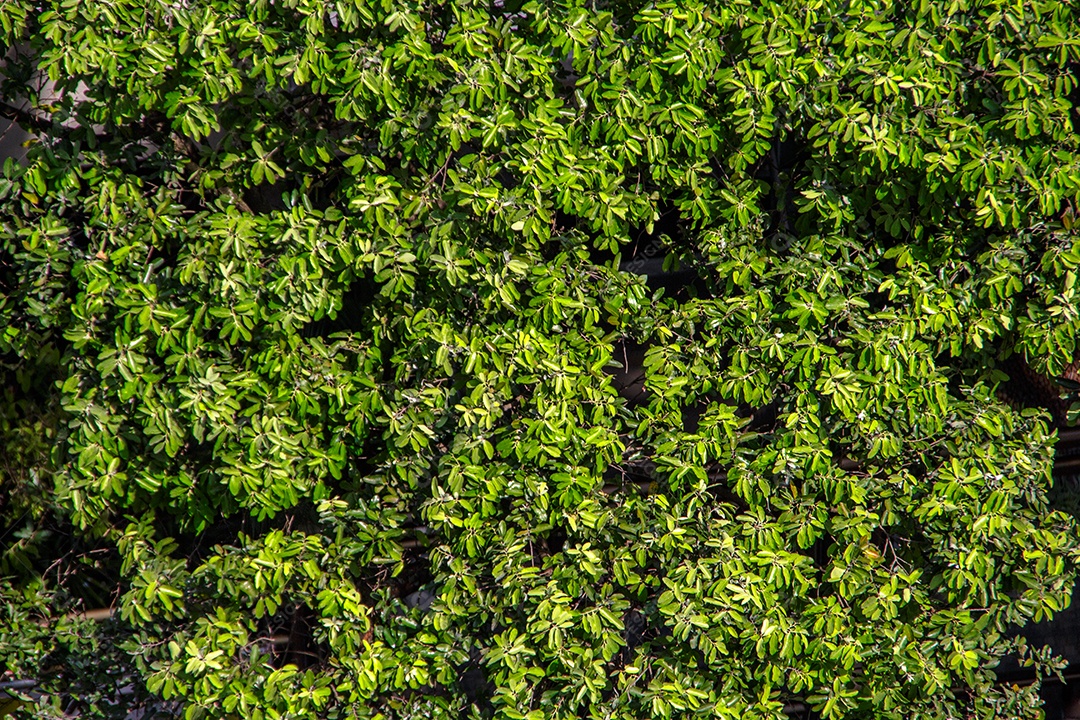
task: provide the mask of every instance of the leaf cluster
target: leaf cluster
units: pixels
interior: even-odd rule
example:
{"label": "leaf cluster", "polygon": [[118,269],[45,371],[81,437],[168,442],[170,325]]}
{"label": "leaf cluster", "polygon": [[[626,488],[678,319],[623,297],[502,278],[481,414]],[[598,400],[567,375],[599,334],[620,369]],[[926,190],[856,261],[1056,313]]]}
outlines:
{"label": "leaf cluster", "polygon": [[[0,360],[4,482],[13,500],[0,506],[0,530],[37,538],[3,551],[0,610],[21,620],[0,655],[6,673],[41,677],[44,691],[63,698],[65,675],[45,667],[46,645],[70,636],[63,612],[116,598],[118,611],[101,643],[72,656],[113,664],[163,712],[202,717],[780,718],[799,703],[826,718],[1037,717],[1037,687],[1001,686],[995,668],[1018,658],[1040,679],[1059,667],[1049,651],[1029,648],[1012,630],[1067,606],[1080,545],[1073,520],[1048,503],[1055,434],[1048,414],[1007,404],[998,393],[1010,357],[1058,377],[1077,359],[1080,177],[1076,115],[1080,27],[1073,3],[1036,0],[573,2],[328,0],[13,2],[0,6],[4,103],[38,134],[24,164],[6,163],[0,183]],[[98,588],[76,584],[60,533],[106,555]],[[694,282],[664,289],[635,270],[654,257]],[[132,706],[118,690],[80,713],[122,717]]]}

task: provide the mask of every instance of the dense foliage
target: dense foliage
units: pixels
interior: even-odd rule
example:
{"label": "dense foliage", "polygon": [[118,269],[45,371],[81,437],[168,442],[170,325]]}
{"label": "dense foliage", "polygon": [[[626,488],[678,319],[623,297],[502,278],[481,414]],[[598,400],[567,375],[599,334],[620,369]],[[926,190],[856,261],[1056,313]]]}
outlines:
{"label": "dense foliage", "polygon": [[[1050,651],[1032,651],[1009,628],[1049,617],[1069,601],[1079,544],[1072,519],[1047,504],[1054,437],[1048,414],[1007,404],[996,393],[1011,360],[1059,376],[1078,353],[1080,141],[1076,128],[1080,11],[1071,0],[549,2],[390,0],[1,0],[4,113],[38,135],[23,166],[8,161],[0,181],[0,469],[0,679],[38,678],[37,714],[123,717],[135,706],[192,718],[777,718],[804,705],[827,718],[1036,717],[1038,686],[995,685],[1000,661],[1017,658],[1041,678],[1055,668]],[[91,623],[79,611],[116,606],[112,621]],[[659,261],[683,286],[644,277]]]}

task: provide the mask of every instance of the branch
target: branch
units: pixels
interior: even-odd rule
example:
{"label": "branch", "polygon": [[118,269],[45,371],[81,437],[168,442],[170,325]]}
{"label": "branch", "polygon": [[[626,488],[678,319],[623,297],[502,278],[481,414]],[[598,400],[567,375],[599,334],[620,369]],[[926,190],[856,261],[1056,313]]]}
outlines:
{"label": "branch", "polygon": [[[201,171],[199,148],[192,140],[180,133],[173,131],[170,136],[175,150],[188,159],[197,172]],[[233,202],[242,212],[253,215],[254,211],[241,196],[230,188],[221,189],[221,194]]]}
{"label": "branch", "polygon": [[6,104],[0,104],[0,116],[4,117],[18,124],[25,130],[32,130],[40,134],[46,134],[55,132],[57,126],[52,121],[36,116],[32,112]]}

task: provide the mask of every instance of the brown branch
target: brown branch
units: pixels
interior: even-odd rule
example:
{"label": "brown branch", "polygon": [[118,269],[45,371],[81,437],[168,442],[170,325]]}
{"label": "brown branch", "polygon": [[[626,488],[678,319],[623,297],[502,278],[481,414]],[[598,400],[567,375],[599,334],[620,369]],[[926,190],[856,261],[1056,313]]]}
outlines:
{"label": "brown branch", "polygon": [[[47,119],[37,116],[33,112],[7,104],[0,104],[0,116],[12,121],[23,129],[41,135],[55,134],[66,129],[62,126]],[[188,138],[174,131],[169,135],[175,150],[189,160],[197,170],[201,169],[199,162],[199,147]],[[159,116],[151,115],[127,129],[137,129],[147,134],[154,131],[163,132],[168,128]],[[255,213],[244,199],[231,189],[226,188],[220,192],[242,211],[249,214]],[[100,133],[94,133],[100,137],[104,135]]]}
{"label": "brown branch", "polygon": [[[199,147],[191,140],[180,133],[173,131],[170,136],[175,150],[187,158],[194,167],[196,173],[201,171]],[[254,215],[254,211],[241,196],[230,188],[224,188],[220,190],[222,195],[230,200],[243,212]]]}
{"label": "brown branch", "polygon": [[0,116],[4,117],[19,125],[23,129],[28,131],[33,130],[38,133],[43,134],[47,134],[56,131],[57,127],[52,121],[36,116],[32,112],[6,104],[0,104]]}
{"label": "brown branch", "polygon": [[108,608],[99,608],[77,613],[70,613],[67,617],[74,619],[81,619],[93,621],[102,621],[110,619],[115,615],[115,608],[110,607]]}

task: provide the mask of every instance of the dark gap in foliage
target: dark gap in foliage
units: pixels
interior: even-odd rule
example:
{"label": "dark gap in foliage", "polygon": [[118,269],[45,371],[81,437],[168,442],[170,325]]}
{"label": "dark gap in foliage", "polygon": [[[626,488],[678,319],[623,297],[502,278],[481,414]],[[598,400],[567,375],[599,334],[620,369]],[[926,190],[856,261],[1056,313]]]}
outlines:
{"label": "dark gap in foliage", "polygon": [[495,686],[487,677],[482,664],[482,653],[479,648],[474,647],[469,652],[468,660],[457,666],[458,678],[458,685],[469,703],[473,705],[485,716],[489,716],[493,710],[491,699],[495,690]]}
{"label": "dark gap in foliage", "polygon": [[564,526],[558,525],[551,528],[545,540],[546,548],[549,555],[553,555],[562,552],[567,540],[567,537]]}
{"label": "dark gap in foliage", "polygon": [[631,408],[648,401],[648,394],[644,387],[645,377],[645,371],[643,365],[644,358],[648,347],[627,339],[617,341],[613,349],[612,359],[620,364],[620,368],[606,368],[612,377],[612,384],[618,394],[626,400]]}
{"label": "dark gap in foliage", "polygon": [[110,717],[103,713],[119,706],[129,710],[139,707],[162,709],[160,700],[147,691],[144,683],[132,680],[139,677],[137,662],[125,647],[131,642],[131,629],[114,617],[108,620],[87,623],[73,633],[68,633],[63,642],[55,642],[41,660],[42,674],[48,674],[52,683],[59,681],[68,693],[62,708],[65,717]]}
{"label": "dark gap in foliage", "polygon": [[646,276],[646,286],[653,294],[662,290],[663,296],[683,300],[695,297],[709,296],[708,286],[702,274],[700,260],[687,250],[690,238],[678,208],[673,203],[665,202],[658,207],[659,218],[653,223],[651,230],[644,224],[633,227],[630,232],[631,244],[625,249],[620,265],[620,271]]}
{"label": "dark gap in foliage", "polygon": [[330,655],[329,649],[325,642],[317,642],[313,633],[317,621],[315,612],[304,602],[293,602],[287,613],[287,620],[280,629],[287,635],[287,643],[275,652],[276,658],[281,665],[294,664],[301,670],[322,665]]}
{"label": "dark gap in foliage", "polygon": [[426,547],[422,547],[404,548],[402,554],[403,569],[399,576],[392,579],[393,594],[400,598],[406,598],[414,593],[420,593],[436,579],[431,570],[431,564]]}
{"label": "dark gap in foliage", "polygon": [[[1080,675],[1074,670],[1067,670],[1065,674],[1065,682],[1055,679],[1045,680],[1042,684],[1039,695],[1043,703],[1043,711],[1045,720],[1073,720],[1080,716]],[[1020,680],[1027,680],[1026,676]]]}
{"label": "dark gap in foliage", "polygon": [[633,657],[632,653],[644,640],[648,625],[646,617],[643,613],[635,609],[631,609],[626,612],[623,618],[625,647],[623,651],[625,654],[624,664]]}
{"label": "dark gap in foliage", "polygon": [[553,260],[562,252],[582,247],[586,248],[591,262],[595,265],[601,265],[611,261],[615,255],[609,249],[596,247],[598,237],[589,230],[587,220],[565,210],[556,207],[551,210],[553,219],[550,240],[542,245],[541,256],[547,261]]}
{"label": "dark gap in foliage", "polygon": [[751,408],[744,403],[739,405],[738,412],[741,416],[750,418],[747,430],[758,433],[765,433],[775,429],[782,403],[781,399],[777,397],[770,402],[758,408]]}
{"label": "dark gap in foliage", "polygon": [[[62,564],[51,568],[56,572],[58,580],[71,597],[71,606],[81,611],[115,605],[123,588],[115,579],[120,575],[121,559],[115,547],[100,543],[93,546],[79,543],[82,547],[74,554],[74,562],[70,565]],[[65,540],[71,541],[74,534]],[[60,574],[66,570],[66,574]]]}
{"label": "dark gap in foliage", "polygon": [[240,534],[256,539],[278,529],[286,534],[297,532],[308,534],[318,534],[320,530],[319,516],[314,503],[310,498],[303,497],[292,507],[278,512],[273,518],[259,520],[249,512],[243,511],[224,517],[219,517],[217,522],[208,523],[201,532],[181,526],[168,515],[158,515],[158,532],[163,537],[172,537],[178,544],[177,554],[186,558],[188,571],[193,570],[214,553],[216,547],[241,547]]}
{"label": "dark gap in foliage", "polygon": [[1053,423],[1060,427],[1065,425],[1068,403],[1061,398],[1062,387],[1053,380],[1034,371],[1024,360],[1020,354],[1014,354],[999,363],[997,367],[1009,377],[998,386],[998,397],[1005,402],[1019,408],[1029,407],[1046,410],[1051,416]]}
{"label": "dark gap in foliage", "polygon": [[[702,275],[699,260],[688,251],[689,238],[679,211],[673,202],[663,202],[657,209],[659,218],[653,222],[651,230],[645,222],[631,226],[628,234],[631,241],[619,249],[620,271],[645,277],[646,286],[652,294],[662,290],[664,296],[684,300],[688,297],[708,296],[708,286]],[[590,249],[590,260],[597,265],[611,264],[616,254],[609,248],[594,247]],[[556,222],[570,231],[582,225],[580,220],[564,213],[558,213]]]}
{"label": "dark gap in foliage", "polygon": [[814,541],[809,550],[808,556],[813,560],[814,565],[818,570],[823,571],[827,569],[831,561],[831,552],[835,545],[835,541],[831,535],[824,531],[819,531],[819,536]]}
{"label": "dark gap in foliage", "polygon": [[244,194],[244,200],[253,211],[260,214],[264,214],[286,210],[288,206],[284,198],[286,194],[293,190],[297,189],[294,184],[286,182],[283,178],[271,184],[259,184],[247,189]]}
{"label": "dark gap in foliage", "polygon": [[105,541],[81,537],[69,521],[50,513],[35,520],[24,516],[25,524],[18,520],[7,527],[0,527],[0,575],[17,577],[30,571],[41,577],[55,594],[55,605],[68,611],[77,612],[112,606],[123,589],[117,582],[121,565],[119,554],[115,546]]}
{"label": "dark gap in foliage", "polygon": [[334,317],[326,315],[318,320],[308,323],[300,332],[301,337],[326,339],[335,333],[346,332],[356,332],[363,329],[366,317],[364,311],[372,305],[378,295],[379,285],[371,278],[364,276],[353,279],[342,296],[340,306]]}
{"label": "dark gap in foliage", "polygon": [[691,434],[697,433],[700,427],[700,422],[702,417],[708,410],[710,403],[709,398],[702,398],[684,407],[682,411],[682,420],[684,432]]}
{"label": "dark gap in foliage", "polygon": [[[806,166],[811,154],[807,147],[806,139],[800,134],[789,132],[782,137],[783,119],[778,119],[769,150],[750,168],[749,175],[766,186],[766,190],[759,205],[768,218],[764,234],[769,245],[774,251],[783,252],[792,246],[803,228],[797,227],[801,217],[795,205],[800,182],[806,175]],[[724,169],[722,165],[716,165],[713,170],[719,179],[723,177]]]}

